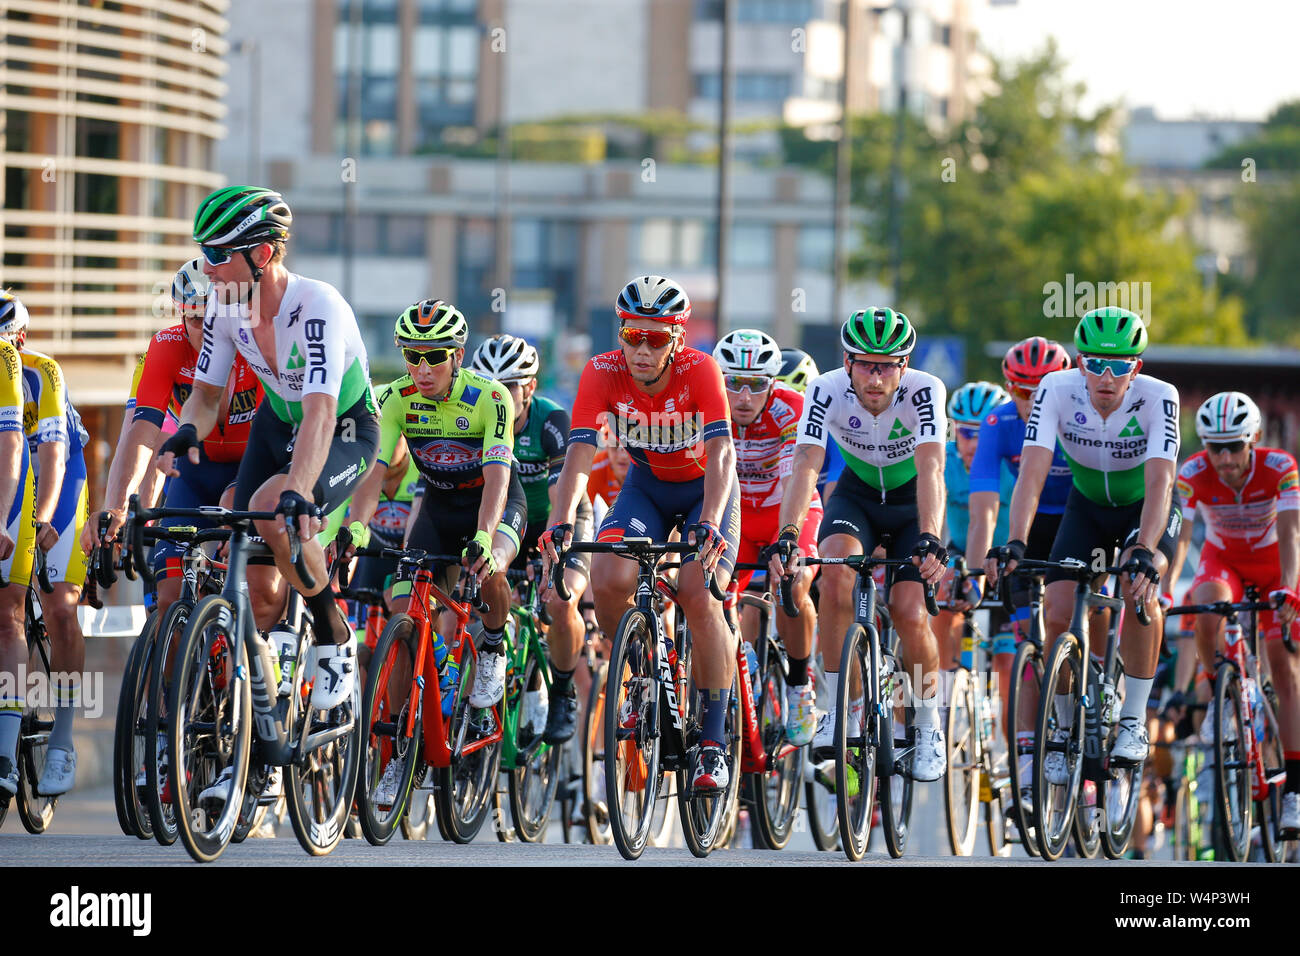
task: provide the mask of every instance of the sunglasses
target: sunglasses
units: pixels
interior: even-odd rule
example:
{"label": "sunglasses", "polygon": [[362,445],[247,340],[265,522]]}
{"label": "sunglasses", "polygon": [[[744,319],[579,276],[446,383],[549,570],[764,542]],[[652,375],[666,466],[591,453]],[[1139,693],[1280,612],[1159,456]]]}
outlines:
{"label": "sunglasses", "polygon": [[767,390],[772,382],[771,378],[764,376],[726,375],[724,379],[725,388],[729,391],[738,393],[742,390],[748,388],[752,394]]}
{"label": "sunglasses", "polygon": [[236,247],[217,247],[204,245],[200,246],[203,257],[210,265],[219,266],[228,263],[232,258],[234,253],[254,248],[261,243]]}
{"label": "sunglasses", "polygon": [[967,440],[977,439],[979,435],[979,427],[959,426],[955,429],[958,437]]}
{"label": "sunglasses", "polygon": [[1098,376],[1104,375],[1106,371],[1110,371],[1114,377],[1118,378],[1130,374],[1137,366],[1137,359],[1112,359],[1090,356],[1081,356],[1080,361],[1081,366],[1089,373]]}
{"label": "sunglasses", "polygon": [[1026,400],[1032,399],[1036,390],[1034,386],[1028,386],[1007,382],[1008,390],[1013,397]]}
{"label": "sunglasses", "polygon": [[868,376],[872,375],[887,376],[893,369],[902,369],[904,362],[891,362],[883,363],[868,361],[850,358],[850,365],[862,368]]}
{"label": "sunglasses", "polygon": [[656,330],[622,327],[619,331],[619,338],[631,347],[636,348],[645,343],[652,349],[660,349],[670,344],[673,339],[674,332],[670,330]]}
{"label": "sunglasses", "polygon": [[1205,446],[1208,453],[1214,455],[1226,453],[1233,454],[1240,453],[1245,447],[1247,443],[1243,440],[1237,440],[1228,442],[1207,442]]}
{"label": "sunglasses", "polygon": [[405,362],[416,369],[423,362],[428,364],[431,368],[436,367],[448,361],[456,350],[451,348],[436,348],[425,350],[403,347],[401,351]]}

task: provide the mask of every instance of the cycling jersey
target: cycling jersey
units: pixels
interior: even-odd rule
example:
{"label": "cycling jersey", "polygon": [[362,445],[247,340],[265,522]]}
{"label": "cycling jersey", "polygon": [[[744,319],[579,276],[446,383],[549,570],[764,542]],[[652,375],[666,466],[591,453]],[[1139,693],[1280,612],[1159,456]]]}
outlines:
{"label": "cycling jersey", "polygon": [[607,450],[601,448],[594,457],[587,487],[588,496],[594,507],[599,497],[606,507],[613,505],[623,484],[614,474]]}
{"label": "cycling jersey", "polygon": [[[134,387],[135,407],[133,421],[144,420],[162,428],[168,413],[177,416],[192,391],[198,354],[194,349],[182,324],[155,333],[149,344]],[[224,388],[228,397],[225,414],[218,418],[217,427],[203,440],[202,449],[208,460],[218,462],[237,462],[244,456],[254,416],[263,396],[262,384],[242,355],[236,355],[230,377]]]}
{"label": "cycling jersey", "polygon": [[818,476],[816,488],[819,494],[824,494],[825,485],[838,481],[844,469],[844,460],[837,443],[832,439],[827,442],[826,453]]}
{"label": "cycling jersey", "polygon": [[[948,539],[956,545],[956,550],[962,553],[966,551],[970,515],[969,497],[974,488],[973,478],[966,468],[954,441],[949,441],[946,447],[944,478],[946,490],[946,514]],[[1007,540],[1009,527],[1009,505],[1015,480],[1007,466],[1002,463],[1000,487],[993,489],[999,492],[1000,506],[995,527],[993,541],[1001,543]]]}
{"label": "cycling jersey", "polygon": [[892,404],[879,416],[872,415],[861,404],[851,386],[848,372],[841,368],[819,376],[810,385],[798,427],[798,442],[825,448],[830,437],[836,439],[848,470],[876,492],[881,503],[916,499],[914,451],[919,444],[943,444],[947,430],[945,385],[935,376],[912,368],[904,369]]}
{"label": "cycling jersey", "polygon": [[374,546],[401,548],[405,531],[412,510],[412,506],[419,483],[420,475],[413,456],[407,454],[408,466],[393,496],[389,497],[381,490],[379,500],[369,525]]}
{"label": "cycling jersey", "polygon": [[68,398],[67,388],[60,367],[54,359],[39,352],[24,349],[19,353],[22,364],[23,395],[24,399],[23,425],[36,468],[35,457],[39,445],[51,442],[61,443],[65,448],[64,458],[65,464],[81,456],[89,437],[78,413]]}
{"label": "cycling jersey", "polygon": [[[1001,491],[1003,465],[1009,470],[1013,481],[1018,478],[1022,451],[1025,439],[1025,422],[1020,418],[1015,402],[1011,401],[998,406],[987,415],[980,426],[978,445],[969,473],[970,493]],[[1039,499],[1038,513],[1059,514],[1063,512],[1072,482],[1070,466],[1057,441],[1055,446],[1052,462]],[[1000,542],[1006,539],[998,536],[995,541]]]}
{"label": "cycling jersey", "polygon": [[380,412],[380,442],[377,454],[381,467],[390,462],[400,436],[405,436],[412,457],[427,487],[445,491],[466,491],[483,487],[483,466],[495,463],[512,468],[511,431],[514,419],[513,402],[506,387],[464,368],[460,368],[445,399],[428,399],[421,395],[409,373],[391,384],[383,394]]}
{"label": "cycling jersey", "polygon": [[262,383],[268,405],[281,420],[295,425],[303,421],[302,401],[307,394],[325,394],[336,398],[339,413],[364,400],[367,411],[376,411],[369,381],[366,350],[352,309],[333,286],[290,273],[279,309],[272,321],[275,338],[275,368],[273,372],[255,339],[244,303],[222,304],[217,296],[210,296],[204,324],[202,349],[196,364],[195,380],[222,387],[228,381],[236,353],[243,356]]}
{"label": "cycling jersey", "polygon": [[[16,546],[9,557],[0,562],[0,570],[7,583],[26,586],[30,581],[35,533],[32,516],[34,503],[33,470],[30,466],[30,452],[27,441],[23,440],[14,498],[5,517],[6,530]],[[0,341],[0,432],[13,432],[24,439],[22,363],[17,350],[7,342]]]}
{"label": "cycling jersey", "polygon": [[794,452],[797,426],[803,405],[803,395],[792,389],[778,385],[773,388],[768,401],[754,422],[744,427],[733,422],[732,431],[736,454],[736,465],[741,491],[742,508],[746,513],[750,510],[779,507],[783,496],[784,479],[790,475]]}
{"label": "cycling jersey", "polygon": [[1129,386],[1120,408],[1104,419],[1091,403],[1083,370],[1071,369],[1051,373],[1043,378],[1036,392],[1025,432],[1025,445],[1055,450],[1059,437],[1060,447],[1071,468],[1074,488],[1093,503],[1108,507],[1121,507],[1144,499],[1144,464],[1151,460],[1176,461],[1180,444],[1178,392],[1172,385],[1146,375],[1137,375]]}
{"label": "cycling jersey", "polygon": [[1178,474],[1178,491],[1184,502],[1184,518],[1190,520],[1198,510],[1205,522],[1207,544],[1229,555],[1245,555],[1277,545],[1277,512],[1300,510],[1300,479],[1295,458],[1286,451],[1258,446],[1252,451],[1248,475],[1241,489],[1236,492],[1223,482],[1211,464],[1205,451],[1197,452],[1184,463]]}
{"label": "cycling jersey", "polygon": [[668,386],[656,395],[647,395],[632,380],[622,350],[603,353],[590,360],[582,373],[575,402],[570,442],[597,445],[598,414],[609,411],[609,426],[619,442],[631,453],[634,468],[647,469],[653,476],[667,482],[687,482],[703,477],[708,462],[704,444],[717,437],[730,437],[730,413],[720,370],[710,355],[686,347],[677,352],[667,373]]}
{"label": "cycling jersey", "polygon": [[544,397],[534,396],[529,409],[528,420],[525,430],[514,437],[514,455],[528,501],[528,521],[530,525],[544,523],[550,512],[549,486],[557,482],[564,463],[569,430],[569,416],[558,404]]}

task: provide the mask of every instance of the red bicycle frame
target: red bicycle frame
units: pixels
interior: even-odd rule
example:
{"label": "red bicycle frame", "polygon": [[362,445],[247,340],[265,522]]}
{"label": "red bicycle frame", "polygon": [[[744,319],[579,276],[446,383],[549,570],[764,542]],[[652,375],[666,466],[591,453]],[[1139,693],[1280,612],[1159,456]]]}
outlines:
{"label": "red bicycle frame", "polygon": [[1223,657],[1236,667],[1241,680],[1240,717],[1241,728],[1246,740],[1252,776],[1252,797],[1257,802],[1267,801],[1270,784],[1276,784],[1280,789],[1285,783],[1286,773],[1284,767],[1270,779],[1265,776],[1264,757],[1254,728],[1254,695],[1257,691],[1257,682],[1248,669],[1246,641],[1242,640],[1243,630],[1234,614],[1227,622],[1225,628],[1226,651]]}

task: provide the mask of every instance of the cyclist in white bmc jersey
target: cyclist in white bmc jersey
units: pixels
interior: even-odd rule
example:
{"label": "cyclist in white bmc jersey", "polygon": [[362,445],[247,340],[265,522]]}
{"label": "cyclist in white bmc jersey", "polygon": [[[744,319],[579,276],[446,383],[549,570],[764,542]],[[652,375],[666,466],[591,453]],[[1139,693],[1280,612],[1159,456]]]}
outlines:
{"label": "cyclist in white bmc jersey", "polygon": [[[873,552],[883,533],[891,535],[889,558],[913,556],[914,565],[898,569],[889,598],[890,611],[901,640],[905,665],[913,675],[917,734],[912,769],[914,780],[937,781],[946,772],[946,742],[939,724],[939,650],[924,603],[923,583],[936,584],[943,576],[947,553],[938,535],[945,515],[943,473],[947,426],[944,383],[931,374],[907,367],[917,335],[905,315],[883,308],[855,312],[841,329],[844,366],[815,378],[805,396],[791,477],[785,490],[779,519],[781,531],[769,571],[776,577],[795,570],[799,556],[798,539],[830,437],[839,444],[847,467],[826,505],[817,548],[824,558]],[[830,702],[837,701],[841,647],[852,618],[856,572],[842,566],[822,567],[819,632]],[[833,746],[834,710],[821,716],[812,746],[815,759]],[[860,734],[861,713],[849,713],[849,736]]]}
{"label": "cyclist in white bmc jersey", "polygon": [[[224,389],[238,351],[261,381],[266,395],[256,414],[236,482],[234,509],[277,512],[277,522],[256,522],[256,530],[274,552],[275,568],[253,565],[247,571],[256,626],[269,630],[281,617],[286,592],[274,574],[277,569],[302,594],[314,620],[316,669],[311,705],[322,710],[336,707],[352,697],[356,638],[331,596],[323,548],[315,539],[321,516],[343,505],[373,463],[379,432],[364,346],[352,309],[333,286],[290,273],[282,264],[292,216],[281,195],[263,188],[235,186],[216,191],[199,204],[193,232],[205,259],[204,271],[213,282],[191,397],[184,404],[177,433],[161,447],[159,466],[173,474],[171,456],[186,453],[195,461],[200,440],[215,427]],[[296,521],[306,567],[317,583],[309,593],[292,568],[283,521]]]}
{"label": "cyclist in white bmc jersey", "polygon": [[[1008,573],[1022,557],[1058,439],[1072,472],[1072,487],[1049,559],[1074,558],[1091,564],[1110,563],[1115,548],[1123,548],[1120,564],[1135,567],[1134,573],[1122,575],[1122,589],[1129,611],[1124,617],[1120,646],[1125,666],[1126,688],[1118,732],[1109,756],[1118,763],[1141,764],[1150,750],[1144,714],[1156,671],[1162,625],[1158,583],[1174,553],[1181,524],[1181,507],[1173,492],[1180,439],[1178,393],[1171,384],[1139,374],[1148,338],[1142,318],[1126,310],[1108,307],[1085,313],[1074,333],[1079,367],[1048,374],[1040,383],[1026,427],[1020,470],[1011,506]],[[1046,625],[1048,646],[1069,627],[1075,584],[1061,572],[1047,572]],[[1065,784],[1068,769],[1063,751],[1049,752],[1045,772],[1052,784]],[[1057,695],[1058,739],[1066,739],[1073,720],[1068,695]],[[1153,623],[1143,626],[1132,609],[1141,601]],[[996,583],[994,551],[985,565],[990,581]]]}

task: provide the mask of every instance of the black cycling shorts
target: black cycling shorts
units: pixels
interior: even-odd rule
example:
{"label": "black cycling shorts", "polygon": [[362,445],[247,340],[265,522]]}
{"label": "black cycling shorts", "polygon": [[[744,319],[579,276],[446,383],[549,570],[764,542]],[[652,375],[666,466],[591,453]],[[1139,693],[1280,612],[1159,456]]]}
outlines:
{"label": "black cycling shorts", "polygon": [[[313,489],[313,501],[328,515],[347,501],[374,460],[380,432],[378,418],[367,408],[364,396],[350,408],[339,413],[333,437],[322,469]],[[296,427],[278,417],[268,402],[263,402],[257,410],[249,435],[246,452],[239,467],[233,504],[234,510],[247,510],[252,496],[271,476],[288,473],[297,435]]]}
{"label": "black cycling shorts", "polygon": [[[1103,561],[1109,566],[1118,558],[1117,552],[1126,549],[1135,543],[1140,530],[1141,515],[1144,502],[1140,500],[1129,505],[1112,507],[1096,504],[1072,486],[1061,522],[1050,553],[1050,560],[1057,561],[1072,557],[1092,565]],[[1182,508],[1177,494],[1172,494],[1169,514],[1156,549],[1172,561],[1181,528]],[[1045,577],[1047,583],[1074,578],[1064,570],[1050,570]]]}
{"label": "black cycling shorts", "polygon": [[[861,543],[864,553],[870,554],[881,540],[882,535],[889,535],[891,540],[886,551],[887,557],[894,560],[911,557],[920,539],[918,506],[916,501],[903,499],[887,503],[880,502],[880,491],[868,485],[847,467],[826,504],[818,538],[819,548],[826,539],[835,534],[849,534]],[[913,565],[893,569],[893,581],[923,582],[919,569]]]}
{"label": "black cycling shorts", "polygon": [[[434,554],[459,556],[477,532],[482,489],[475,489],[468,495],[463,492],[452,494],[427,487],[422,479],[415,496],[424,497],[410,523],[408,547]],[[517,471],[512,469],[505,506],[497,530],[519,541],[526,523],[527,499]],[[396,580],[406,580],[411,565],[404,565]],[[435,573],[443,568],[450,567],[450,562],[434,565]]]}

